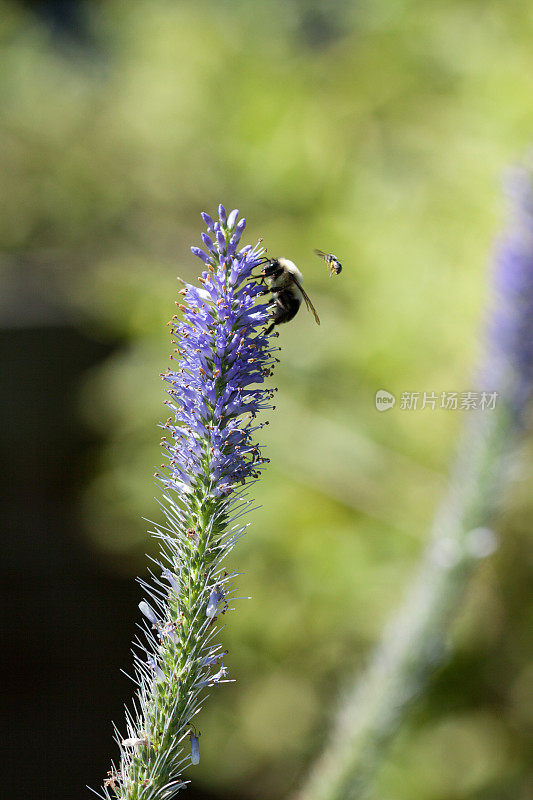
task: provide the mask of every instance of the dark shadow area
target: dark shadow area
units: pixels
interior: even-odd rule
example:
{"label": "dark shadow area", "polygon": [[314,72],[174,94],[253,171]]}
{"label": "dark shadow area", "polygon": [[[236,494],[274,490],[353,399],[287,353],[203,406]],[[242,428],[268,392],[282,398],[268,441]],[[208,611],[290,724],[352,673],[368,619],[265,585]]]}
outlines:
{"label": "dark shadow area", "polygon": [[[9,645],[1,648],[8,753],[3,765],[3,796],[34,800],[89,797],[85,783],[98,787],[118,750],[112,741],[111,719],[122,725],[124,702],[130,699],[133,687],[119,669],[130,667],[130,644],[135,632],[135,610],[141,591],[133,580],[122,580],[108,571],[87,548],[80,534],[76,503],[83,477],[80,469],[90,449],[98,444],[80,423],[76,413],[76,392],[83,372],[108,355],[112,346],[92,341],[69,326],[3,330],[0,336],[0,353],[3,370],[0,393],[3,423],[0,434],[4,460],[0,517],[4,540],[1,573],[3,620],[2,631]],[[188,797],[206,797],[205,793],[189,791]]]}

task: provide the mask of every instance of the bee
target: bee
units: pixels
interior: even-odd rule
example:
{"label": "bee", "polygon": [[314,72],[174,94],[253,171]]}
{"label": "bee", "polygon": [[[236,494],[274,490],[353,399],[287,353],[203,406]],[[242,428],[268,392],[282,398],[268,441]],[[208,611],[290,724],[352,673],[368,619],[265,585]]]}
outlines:
{"label": "bee", "polygon": [[334,254],[330,253],[325,253],[319,249],[315,249],[314,251],[316,255],[324,260],[326,264],[330,269],[330,277],[334,274],[338,275],[342,270],[342,265]]}
{"label": "bee", "polygon": [[273,303],[273,311],[272,322],[265,331],[266,335],[271,332],[274,326],[288,322],[294,318],[300,307],[303,298],[309,310],[313,313],[316,323],[320,326],[320,319],[311,301],[302,286],[303,278],[302,274],[293,262],[285,258],[277,258],[273,259],[264,259],[264,267],[260,275],[261,280],[265,280],[267,287],[264,292],[270,291]]}

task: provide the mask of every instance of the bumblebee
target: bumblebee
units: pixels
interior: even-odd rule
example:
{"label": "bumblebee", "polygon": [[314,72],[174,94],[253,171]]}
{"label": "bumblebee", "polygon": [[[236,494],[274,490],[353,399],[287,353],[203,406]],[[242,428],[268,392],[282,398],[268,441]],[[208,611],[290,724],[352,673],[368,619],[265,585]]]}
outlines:
{"label": "bumblebee", "polygon": [[277,258],[273,259],[265,259],[263,269],[259,277],[266,282],[266,291],[270,291],[272,298],[272,306],[273,310],[272,321],[264,333],[269,334],[275,326],[286,323],[293,319],[298,312],[303,298],[309,311],[313,313],[316,323],[320,326],[320,319],[310,299],[302,286],[303,280],[303,275],[293,262],[285,258]]}

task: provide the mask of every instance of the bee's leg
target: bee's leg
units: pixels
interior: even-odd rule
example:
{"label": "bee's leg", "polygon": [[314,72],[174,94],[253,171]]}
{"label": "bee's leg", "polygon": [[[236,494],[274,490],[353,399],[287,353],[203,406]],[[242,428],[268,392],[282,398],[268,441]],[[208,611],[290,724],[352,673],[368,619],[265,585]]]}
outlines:
{"label": "bee's leg", "polygon": [[[265,271],[271,263],[271,259],[265,257],[259,260],[252,269],[251,277],[256,278],[263,276],[264,278]],[[259,275],[254,275],[253,272],[254,269],[258,268],[262,269]]]}
{"label": "bee's leg", "polygon": [[250,277],[253,280],[261,284],[266,286],[265,276],[263,272],[262,272],[257,275],[251,274]]}
{"label": "bee's leg", "polygon": [[279,295],[273,298],[273,302],[267,307],[267,311],[271,312],[271,322],[269,326],[265,329],[265,335],[270,334],[276,325],[283,321],[283,310],[280,304],[280,300]]}

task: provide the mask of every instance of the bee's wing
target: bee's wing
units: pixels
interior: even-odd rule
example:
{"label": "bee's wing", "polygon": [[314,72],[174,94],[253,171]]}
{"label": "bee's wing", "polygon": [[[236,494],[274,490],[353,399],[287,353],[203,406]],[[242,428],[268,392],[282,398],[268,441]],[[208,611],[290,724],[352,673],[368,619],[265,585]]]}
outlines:
{"label": "bee's wing", "polygon": [[321,258],[326,259],[327,256],[328,255],[319,249],[314,249],[315,254]]}
{"label": "bee's wing", "polygon": [[316,311],[310,299],[303,288],[300,282],[293,276],[293,280],[299,290],[304,298],[308,309],[313,313],[316,323],[320,326],[320,320]]}

